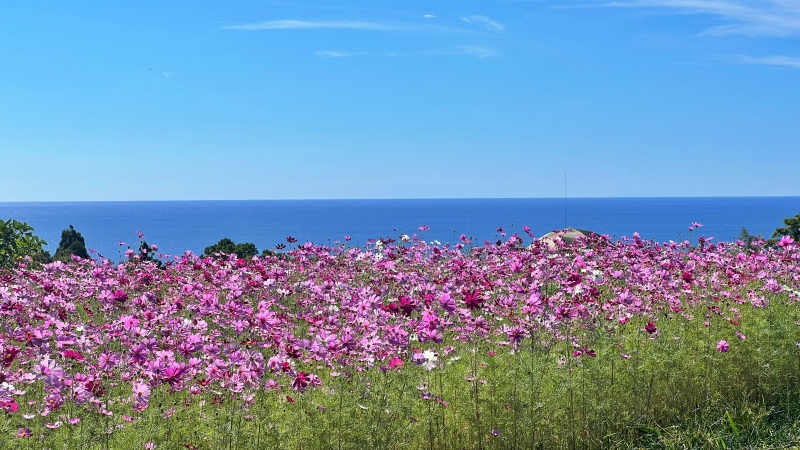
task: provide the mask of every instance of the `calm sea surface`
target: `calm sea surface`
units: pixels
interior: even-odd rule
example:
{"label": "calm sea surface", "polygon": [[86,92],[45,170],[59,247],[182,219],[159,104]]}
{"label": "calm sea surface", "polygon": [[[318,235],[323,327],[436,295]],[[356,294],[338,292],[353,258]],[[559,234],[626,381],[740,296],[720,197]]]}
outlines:
{"label": "calm sea surface", "polygon": [[[149,244],[158,244],[160,253],[179,254],[188,249],[197,253],[226,236],[237,242],[254,242],[259,250],[273,248],[291,235],[299,240],[325,244],[341,241],[346,234],[352,237],[352,244],[363,244],[367,239],[417,233],[420,224],[431,227],[421,235],[424,239],[451,242],[462,233],[475,237],[478,243],[497,239],[497,227],[523,235],[522,226],[529,225],[536,236],[564,227],[566,210],[566,225],[620,238],[638,232],[642,237],[662,241],[685,239],[689,237],[688,226],[693,222],[703,223],[703,227],[691,237],[712,236],[718,241],[732,241],[745,226],[751,234],[769,237],[776,227],[783,226],[782,220],[800,213],[800,197],[708,197],[704,198],[574,198],[567,201],[563,199],[456,199],[227,201],[103,202],[0,203],[0,219],[12,218],[29,223],[38,235],[47,241],[52,253],[57,247],[61,231],[71,224],[84,236],[87,246],[116,261],[125,247],[138,245],[137,231],[143,231]],[[119,240],[128,243],[120,247]]]}

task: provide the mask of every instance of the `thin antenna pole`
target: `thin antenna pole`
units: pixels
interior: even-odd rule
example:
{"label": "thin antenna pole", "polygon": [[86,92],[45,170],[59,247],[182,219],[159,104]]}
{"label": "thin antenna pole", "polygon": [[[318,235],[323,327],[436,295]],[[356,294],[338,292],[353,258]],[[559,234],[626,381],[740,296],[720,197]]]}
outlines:
{"label": "thin antenna pole", "polygon": [[565,171],[564,176],[564,185],[565,189],[564,206],[564,229],[568,228],[567,227],[567,197],[568,199],[567,192],[567,174]]}

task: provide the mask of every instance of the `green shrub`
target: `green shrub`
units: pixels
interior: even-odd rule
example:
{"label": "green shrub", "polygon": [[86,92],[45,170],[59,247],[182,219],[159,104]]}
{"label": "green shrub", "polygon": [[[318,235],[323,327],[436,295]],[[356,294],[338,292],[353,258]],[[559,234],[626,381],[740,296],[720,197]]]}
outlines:
{"label": "green shrub", "polygon": [[33,233],[34,229],[26,223],[11,219],[6,221],[0,220],[0,269],[8,269],[13,267],[15,263],[23,260],[28,255],[34,263],[45,263],[50,261],[50,253],[43,249],[43,246],[48,244]]}

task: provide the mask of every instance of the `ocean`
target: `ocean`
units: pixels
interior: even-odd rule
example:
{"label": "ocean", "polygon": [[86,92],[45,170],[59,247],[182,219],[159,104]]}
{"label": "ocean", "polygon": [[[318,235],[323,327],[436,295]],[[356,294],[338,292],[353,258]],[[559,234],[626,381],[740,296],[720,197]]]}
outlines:
{"label": "ocean", "polygon": [[[253,242],[260,250],[273,249],[290,235],[302,243],[332,244],[350,235],[349,245],[362,245],[369,239],[417,234],[427,241],[454,242],[462,233],[474,237],[476,243],[499,239],[498,226],[508,234],[516,232],[529,241],[521,228],[527,224],[536,236],[567,226],[589,230],[619,239],[637,232],[644,238],[659,241],[694,239],[701,235],[720,241],[734,241],[744,227],[752,234],[770,237],[775,228],[783,225],[782,219],[800,214],[800,197],[693,197],[689,198],[620,198],[440,199],[342,200],[179,201],[99,202],[62,202],[0,203],[0,219],[13,218],[33,226],[37,235],[48,242],[48,249],[54,254],[62,230],[72,224],[84,237],[88,247],[116,262],[128,246],[137,248],[139,240],[136,231],[141,231],[149,244],[158,244],[160,253],[176,255],[188,250],[200,254],[208,246],[227,236],[236,242]],[[688,228],[694,221],[704,226],[690,233]],[[431,228],[423,232],[418,230],[423,224]]]}

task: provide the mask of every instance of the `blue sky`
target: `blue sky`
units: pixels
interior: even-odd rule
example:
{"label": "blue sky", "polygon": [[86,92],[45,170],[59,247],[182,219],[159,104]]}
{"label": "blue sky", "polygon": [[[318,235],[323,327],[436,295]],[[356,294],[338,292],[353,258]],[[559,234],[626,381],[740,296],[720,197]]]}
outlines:
{"label": "blue sky", "polygon": [[67,2],[8,0],[0,5],[0,201],[487,197],[562,197],[566,171],[570,197],[800,195],[796,161],[800,146],[800,7],[798,0],[691,0],[385,1],[211,1]]}

